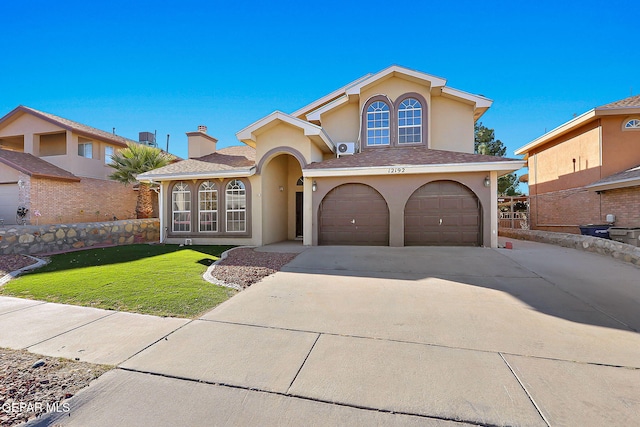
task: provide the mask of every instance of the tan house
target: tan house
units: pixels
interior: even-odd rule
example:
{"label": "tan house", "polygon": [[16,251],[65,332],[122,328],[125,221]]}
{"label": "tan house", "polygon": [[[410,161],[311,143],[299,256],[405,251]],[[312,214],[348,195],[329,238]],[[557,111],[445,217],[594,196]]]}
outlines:
{"label": "tan house", "polygon": [[134,141],[47,113],[23,106],[19,106],[0,119],[0,219],[5,225],[16,223],[16,213],[19,206],[29,209],[26,220],[32,223],[46,224],[64,222],[87,222],[117,218],[131,218],[135,211],[136,193],[132,188],[108,179],[112,170],[108,165],[114,153]]}
{"label": "tan house", "polygon": [[607,214],[615,215],[615,225],[622,227],[640,227],[640,94],[595,108],[567,122],[516,150],[516,154],[524,155],[528,165],[531,225],[535,229],[574,233],[580,233],[578,225],[606,223]]}
{"label": "tan house", "polygon": [[490,99],[448,87],[444,79],[393,65],[373,75],[367,75],[290,114],[277,111],[240,130],[236,137],[246,145],[216,150],[216,141],[203,129],[188,134],[190,159],[140,175],[139,180],[161,183],[161,224],[166,242],[262,245],[285,240],[301,239],[305,245],[463,245],[496,247],[497,243],[497,177],[523,167],[524,161],[474,154],[474,123],[493,104]]}

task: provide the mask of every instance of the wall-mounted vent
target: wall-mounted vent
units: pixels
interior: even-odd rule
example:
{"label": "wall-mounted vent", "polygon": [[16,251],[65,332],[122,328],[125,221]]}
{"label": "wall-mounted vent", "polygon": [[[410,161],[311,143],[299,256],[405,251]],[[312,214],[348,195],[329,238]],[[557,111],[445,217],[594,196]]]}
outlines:
{"label": "wall-mounted vent", "polygon": [[340,157],[344,155],[351,155],[355,154],[355,143],[351,142],[339,142],[341,143],[337,143],[336,150],[337,157]]}

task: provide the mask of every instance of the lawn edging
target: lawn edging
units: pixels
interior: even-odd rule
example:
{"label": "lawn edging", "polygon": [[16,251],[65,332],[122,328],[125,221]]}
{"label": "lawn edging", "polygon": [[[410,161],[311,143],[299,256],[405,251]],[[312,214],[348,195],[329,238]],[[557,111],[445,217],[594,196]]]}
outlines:
{"label": "lawn edging", "polygon": [[629,263],[640,268],[640,247],[598,237],[580,235],[536,230],[508,229],[499,229],[499,236],[522,240],[527,240],[544,243],[596,253],[608,256],[621,261]]}
{"label": "lawn edging", "polygon": [[0,288],[10,281],[12,279],[27,271],[38,268],[48,263],[48,261],[29,255],[24,255],[36,261],[34,264],[29,265],[8,273],[2,277],[0,277]]}
{"label": "lawn edging", "polygon": [[209,266],[205,272],[202,277],[206,281],[215,285],[221,286],[233,289],[238,291],[242,291],[243,289],[239,284],[228,283],[218,279],[212,274],[214,270],[217,265],[225,260],[233,250],[244,248],[248,248],[250,249],[258,247],[256,246],[239,246],[227,250],[222,253],[219,259]]}

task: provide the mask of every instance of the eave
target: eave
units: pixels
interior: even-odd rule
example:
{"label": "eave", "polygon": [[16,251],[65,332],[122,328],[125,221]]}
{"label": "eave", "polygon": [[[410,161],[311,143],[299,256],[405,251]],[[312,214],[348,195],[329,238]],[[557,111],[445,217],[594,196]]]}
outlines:
{"label": "eave", "polygon": [[220,171],[202,172],[190,172],[167,174],[149,174],[147,173],[138,175],[137,180],[143,182],[157,182],[181,180],[197,180],[211,178],[232,178],[253,176],[257,170],[255,166],[248,169],[237,169]]}
{"label": "eave", "polygon": [[[455,163],[451,164],[425,165],[397,165],[366,167],[336,168],[308,169],[303,169],[303,177],[325,177],[348,176],[400,175],[413,174],[454,173],[473,172],[488,172],[493,171],[502,172],[500,176],[513,172],[525,166],[525,161],[502,161],[500,162]],[[398,173],[399,169],[403,171]]]}

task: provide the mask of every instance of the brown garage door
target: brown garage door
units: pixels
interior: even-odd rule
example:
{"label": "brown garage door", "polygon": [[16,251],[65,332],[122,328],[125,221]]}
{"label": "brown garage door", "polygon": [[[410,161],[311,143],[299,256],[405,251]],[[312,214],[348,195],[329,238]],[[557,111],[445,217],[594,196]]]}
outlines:
{"label": "brown garage door", "polygon": [[368,185],[360,184],[344,184],[333,189],[325,196],[320,206],[319,217],[319,245],[377,245],[384,246],[389,244],[389,211],[385,200],[377,191]]}
{"label": "brown garage door", "polygon": [[474,193],[464,185],[453,181],[434,181],[423,186],[414,192],[406,203],[404,216],[405,224],[405,246],[480,246],[480,204]]}

